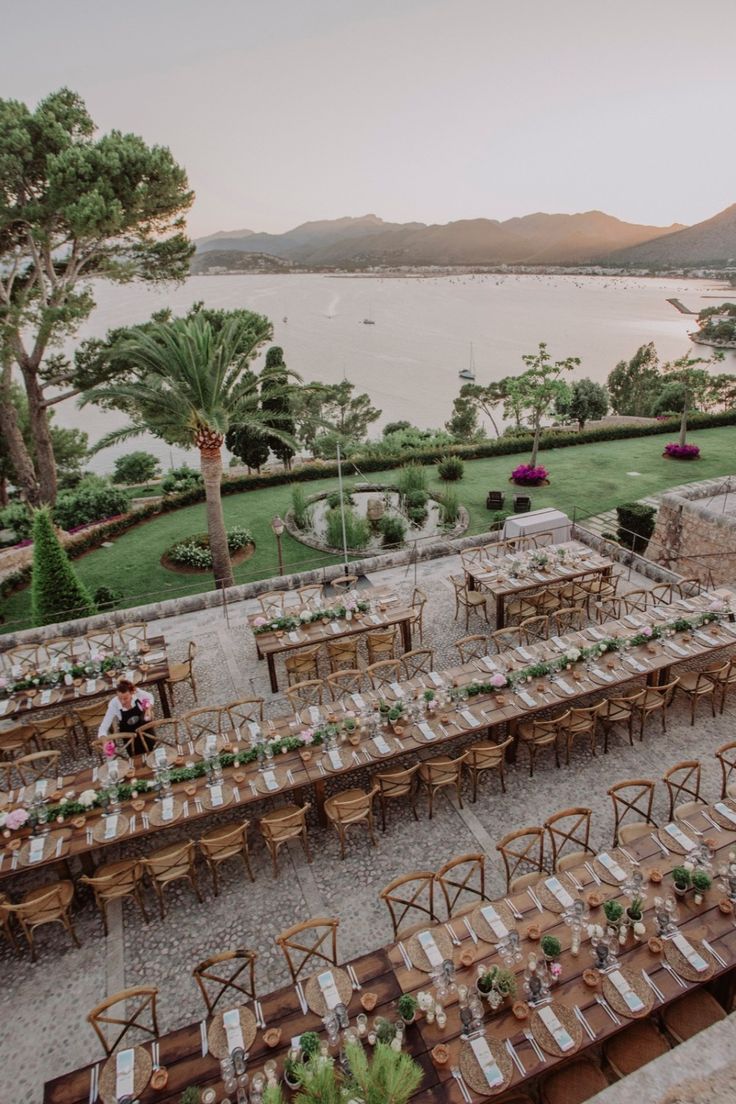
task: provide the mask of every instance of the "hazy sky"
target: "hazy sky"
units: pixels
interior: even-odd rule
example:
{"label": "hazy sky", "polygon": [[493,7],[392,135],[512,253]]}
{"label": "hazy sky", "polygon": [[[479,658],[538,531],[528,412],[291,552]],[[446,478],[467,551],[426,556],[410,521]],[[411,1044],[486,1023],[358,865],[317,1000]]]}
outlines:
{"label": "hazy sky", "polygon": [[0,96],[33,103],[63,84],[80,92],[101,129],[118,128],[171,147],[198,195],[189,222],[194,236],[238,227],[279,232],[308,219],[377,213],[387,220],[437,222],[484,216],[503,219],[539,210],[572,212],[598,208],[630,221],[662,225],[697,222],[736,201],[736,153],[729,124],[736,90],[736,4],[729,0],[623,0],[607,5],[586,0],[182,0],[1,0],[2,50]]}

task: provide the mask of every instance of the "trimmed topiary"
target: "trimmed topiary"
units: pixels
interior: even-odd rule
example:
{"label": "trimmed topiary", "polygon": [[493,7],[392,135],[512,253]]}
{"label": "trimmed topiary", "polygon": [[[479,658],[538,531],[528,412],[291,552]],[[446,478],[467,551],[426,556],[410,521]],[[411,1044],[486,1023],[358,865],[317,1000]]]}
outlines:
{"label": "trimmed topiary", "polygon": [[438,462],[438,474],[441,480],[448,482],[462,480],[464,472],[464,464],[461,458],[457,456],[449,455],[451,456],[443,456]]}
{"label": "trimmed topiary", "polygon": [[48,506],[37,510],[34,515],[33,532],[34,549],[31,592],[32,604],[32,619],[36,627],[64,620],[69,620],[93,615],[97,612],[92,596],[76,575],[55,531]]}
{"label": "trimmed topiary", "polygon": [[617,536],[620,543],[638,554],[642,554],[646,549],[655,527],[656,510],[652,507],[640,502],[632,502],[619,505],[616,509],[618,521]]}

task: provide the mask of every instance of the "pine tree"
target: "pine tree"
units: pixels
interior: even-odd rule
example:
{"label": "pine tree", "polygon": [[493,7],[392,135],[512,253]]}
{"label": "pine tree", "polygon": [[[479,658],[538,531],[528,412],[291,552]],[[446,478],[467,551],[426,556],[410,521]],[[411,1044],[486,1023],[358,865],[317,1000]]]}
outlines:
{"label": "pine tree", "polygon": [[[262,409],[269,425],[281,433],[293,438],[295,431],[295,425],[291,407],[291,400],[288,387],[289,379],[283,356],[283,348],[273,345],[267,352],[265,364],[266,371],[261,382],[261,401]],[[270,449],[282,462],[286,470],[290,470],[295,450],[288,441],[278,436],[268,435],[268,444]]]}
{"label": "pine tree", "polygon": [[32,579],[32,616],[34,625],[38,626],[93,615],[97,611],[91,596],[85,586],[78,580],[67,554],[56,535],[49,508],[40,508],[34,513],[33,532],[34,547]]}

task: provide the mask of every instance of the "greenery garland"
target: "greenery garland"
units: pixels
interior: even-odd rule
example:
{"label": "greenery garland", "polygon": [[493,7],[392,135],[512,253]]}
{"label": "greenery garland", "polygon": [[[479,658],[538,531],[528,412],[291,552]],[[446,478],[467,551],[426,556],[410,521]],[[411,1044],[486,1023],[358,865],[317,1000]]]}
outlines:
{"label": "greenery garland", "polygon": [[370,604],[366,601],[357,601],[352,608],[345,605],[331,608],[311,611],[305,609],[300,615],[287,615],[275,618],[265,619],[265,624],[254,624],[253,631],[255,635],[276,631],[292,631],[302,625],[317,622],[344,619],[348,611],[353,612],[367,612]]}
{"label": "greenery garland", "polygon": [[146,659],[140,653],[135,653],[134,656],[123,654],[110,655],[100,660],[89,660],[82,664],[77,664],[66,662],[57,668],[42,671],[14,680],[0,681],[0,691],[5,697],[24,690],[42,688],[54,688],[65,682],[68,675],[71,681],[75,679],[94,678],[112,671],[120,671],[132,666],[137,666]]}

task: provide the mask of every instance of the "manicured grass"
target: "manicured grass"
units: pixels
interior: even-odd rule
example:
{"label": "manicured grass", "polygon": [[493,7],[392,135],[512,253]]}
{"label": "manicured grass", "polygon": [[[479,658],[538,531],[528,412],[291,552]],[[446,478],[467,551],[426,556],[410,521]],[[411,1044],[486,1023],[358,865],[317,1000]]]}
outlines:
{"label": "manicured grass", "polygon": [[[688,439],[701,447],[703,458],[692,463],[665,459],[660,455],[668,438],[663,435],[585,445],[546,452],[538,457],[550,472],[551,481],[548,487],[528,489],[534,509],[551,505],[580,519],[606,511],[625,501],[642,498],[678,484],[736,472],[736,426],[694,432]],[[102,584],[124,591],[123,605],[129,606],[211,589],[211,575],[175,575],[160,564],[161,554],[176,541],[206,529],[204,504],[195,505],[142,524],[117,539],[111,547],[99,549],[73,561],[83,582],[93,591]],[[255,537],[255,555],[235,569],[236,582],[241,583],[278,574],[276,542],[270,526],[274,514],[284,515],[291,505],[290,487],[280,486],[223,498],[226,525],[245,525]],[[490,522],[484,499],[491,488],[507,491],[507,505],[511,507],[514,488],[508,481],[509,473],[527,454],[466,461],[464,480],[453,485],[431,479],[433,491],[452,485],[470,513],[470,534],[486,531]],[[315,568],[335,562],[335,558],[304,547],[285,533],[282,539],[285,572]],[[29,626],[30,594],[28,588],[10,597],[5,606],[3,631]],[[337,486],[335,478],[302,485],[307,495]],[[370,481],[390,481],[396,477],[396,471],[370,474]]]}

